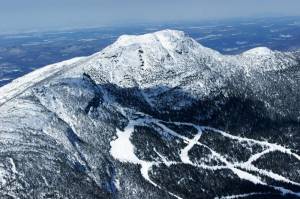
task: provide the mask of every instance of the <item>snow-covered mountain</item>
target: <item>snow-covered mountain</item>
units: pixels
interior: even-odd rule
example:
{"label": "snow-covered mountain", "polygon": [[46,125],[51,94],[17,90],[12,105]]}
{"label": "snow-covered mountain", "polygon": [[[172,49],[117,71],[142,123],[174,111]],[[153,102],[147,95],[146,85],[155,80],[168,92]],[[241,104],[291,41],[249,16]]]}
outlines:
{"label": "snow-covered mountain", "polygon": [[262,47],[253,49],[236,56],[223,55],[198,43],[180,31],[164,30],[158,32],[137,36],[123,35],[113,44],[100,52],[88,57],[78,58],[44,67],[16,80],[0,89],[0,132],[1,156],[0,167],[0,193],[3,198],[240,198],[300,198],[300,66],[298,53],[282,53]]}

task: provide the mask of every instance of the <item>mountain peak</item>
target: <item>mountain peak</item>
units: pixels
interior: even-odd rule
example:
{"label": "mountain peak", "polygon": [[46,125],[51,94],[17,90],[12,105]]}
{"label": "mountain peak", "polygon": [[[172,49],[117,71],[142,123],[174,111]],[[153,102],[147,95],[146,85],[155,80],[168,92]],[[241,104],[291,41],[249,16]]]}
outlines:
{"label": "mountain peak", "polygon": [[[140,35],[124,35],[119,37],[117,41],[100,52],[92,56],[76,61],[71,60],[40,69],[26,76],[20,78],[0,89],[0,105],[27,89],[50,76],[54,78],[56,73],[67,75],[81,74],[83,71],[87,71],[94,79],[97,83],[104,82],[108,82],[125,87],[135,86],[146,87],[161,85],[172,88],[174,85],[183,87],[185,86],[194,93],[209,94],[214,86],[208,79],[216,79],[220,82],[224,81],[238,70],[244,70],[248,75],[252,71],[261,72],[282,69],[297,64],[293,56],[286,56],[286,53],[271,50],[265,47],[260,47],[249,50],[239,55],[229,56],[223,55],[212,49],[203,46],[182,31],[167,29],[151,33]],[[192,84],[188,80],[190,79],[197,82]],[[201,90],[196,86],[201,84]]]}
{"label": "mountain peak", "polygon": [[[11,196],[18,198],[118,198],[122,199],[153,198],[236,198],[240,197],[288,198],[300,196],[299,161],[300,163],[299,144],[300,97],[298,76],[300,72],[299,63],[295,68],[293,57],[277,51],[265,56],[269,51],[265,48],[260,48],[250,51],[251,56],[231,55],[224,55],[203,46],[180,31],[165,30],[139,36],[123,36],[115,43],[98,53],[89,57],[75,59],[47,66],[20,78],[0,89],[0,137],[1,153],[0,176],[0,194],[3,198]],[[286,67],[294,67],[289,70],[275,71]],[[271,160],[276,160],[276,164],[269,164]]]}
{"label": "mountain peak", "polygon": [[152,33],[149,33],[141,35],[124,35],[120,36],[117,40],[116,43],[122,46],[133,45],[131,44],[140,43],[151,43],[155,41],[159,41],[160,39],[165,40],[176,40],[174,39],[181,40],[187,38],[187,37],[183,31],[174,30],[166,29],[167,30],[163,30]]}
{"label": "mountain peak", "polygon": [[266,56],[272,54],[273,52],[272,50],[266,47],[257,47],[252,49],[251,49],[243,53],[245,55],[250,55],[254,56],[252,55],[261,56]]}

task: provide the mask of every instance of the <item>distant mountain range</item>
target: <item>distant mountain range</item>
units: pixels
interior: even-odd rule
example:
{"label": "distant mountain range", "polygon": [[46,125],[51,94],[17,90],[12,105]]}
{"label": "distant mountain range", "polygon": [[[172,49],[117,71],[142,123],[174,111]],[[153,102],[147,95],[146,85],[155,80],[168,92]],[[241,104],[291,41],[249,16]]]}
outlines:
{"label": "distant mountain range", "polygon": [[143,35],[124,35],[118,38],[116,42],[99,52],[88,57],[81,57],[51,65],[36,70],[0,88],[0,194],[1,198],[169,198],[300,198],[300,58],[299,53],[273,51],[264,47],[258,47],[237,55],[225,55],[203,46],[180,31],[172,30],[165,30]]}

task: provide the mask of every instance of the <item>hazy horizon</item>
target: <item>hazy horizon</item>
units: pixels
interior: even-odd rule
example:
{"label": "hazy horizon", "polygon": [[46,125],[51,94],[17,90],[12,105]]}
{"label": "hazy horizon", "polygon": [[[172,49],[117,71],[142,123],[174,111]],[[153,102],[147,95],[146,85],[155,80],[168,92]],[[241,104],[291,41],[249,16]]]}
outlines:
{"label": "hazy horizon", "polygon": [[150,1],[124,0],[120,2],[116,0],[105,1],[101,0],[43,0],[45,1],[33,0],[20,1],[14,0],[2,0],[0,8],[0,33],[13,32],[48,30],[75,28],[95,27],[119,25],[126,25],[140,23],[162,23],[188,21],[198,21],[217,20],[235,18],[271,17],[290,16],[300,16],[300,1],[296,0],[254,0],[250,1],[232,0],[225,1],[219,0],[188,0],[184,1],[174,0],[170,0],[160,1],[156,0]]}

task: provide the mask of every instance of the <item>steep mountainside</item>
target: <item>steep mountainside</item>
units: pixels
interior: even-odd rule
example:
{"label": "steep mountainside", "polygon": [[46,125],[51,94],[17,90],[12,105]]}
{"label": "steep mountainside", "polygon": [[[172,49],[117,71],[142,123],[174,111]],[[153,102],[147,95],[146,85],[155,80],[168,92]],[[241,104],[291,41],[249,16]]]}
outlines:
{"label": "steep mountainside", "polygon": [[122,36],[113,44],[100,52],[88,57],[77,58],[45,67],[18,79],[0,89],[0,188],[1,198],[300,198],[300,64],[298,53],[282,53],[262,47],[253,49],[236,56],[225,56],[211,49],[204,47],[182,32],[173,30],[165,30],[149,34],[138,36]]}

